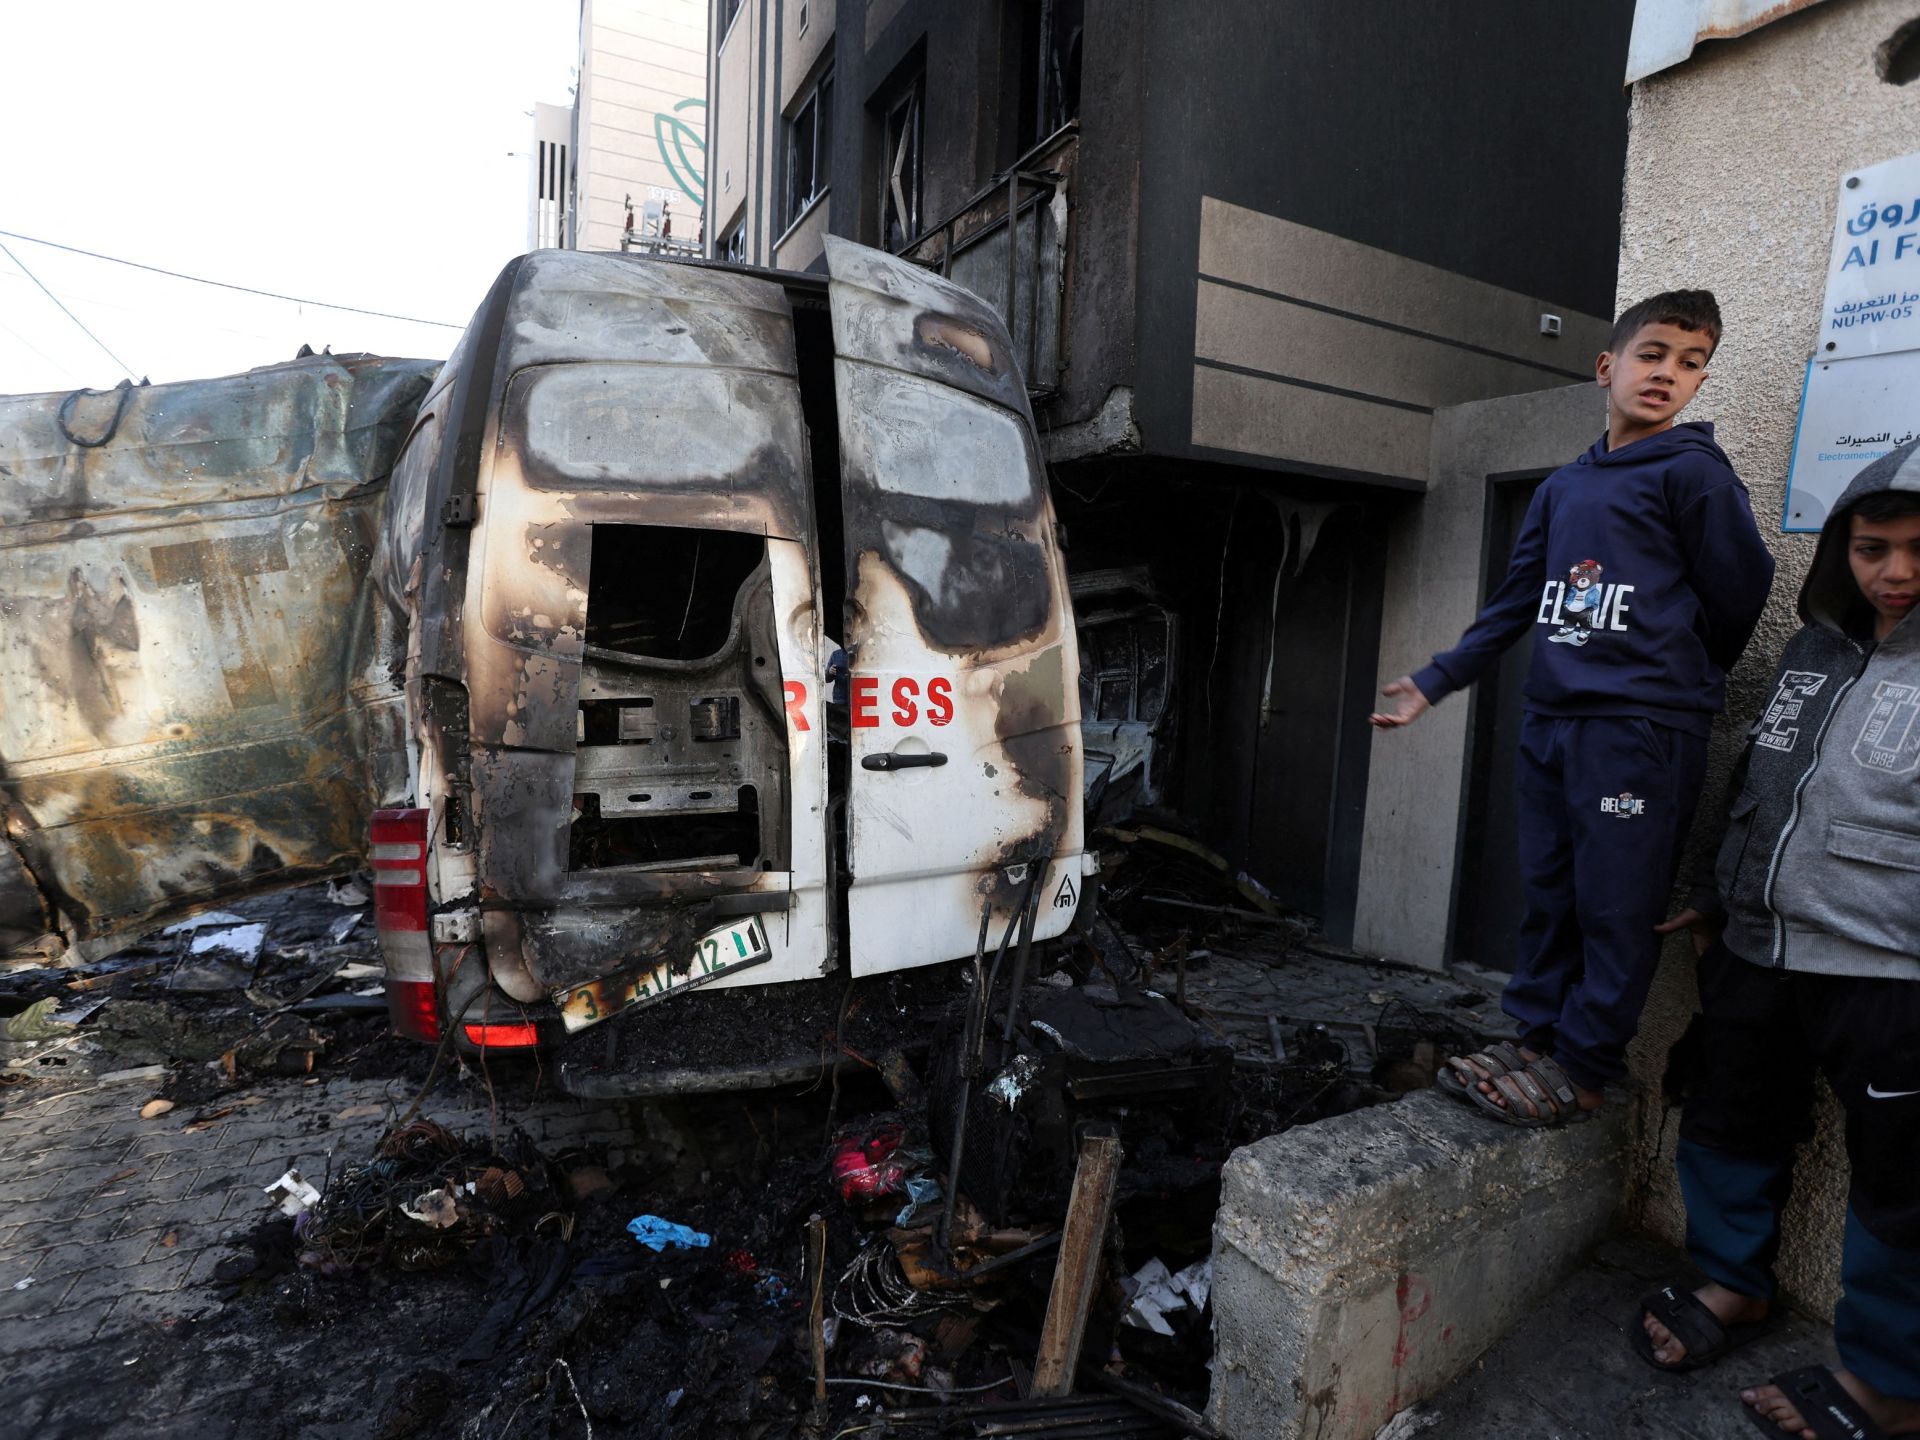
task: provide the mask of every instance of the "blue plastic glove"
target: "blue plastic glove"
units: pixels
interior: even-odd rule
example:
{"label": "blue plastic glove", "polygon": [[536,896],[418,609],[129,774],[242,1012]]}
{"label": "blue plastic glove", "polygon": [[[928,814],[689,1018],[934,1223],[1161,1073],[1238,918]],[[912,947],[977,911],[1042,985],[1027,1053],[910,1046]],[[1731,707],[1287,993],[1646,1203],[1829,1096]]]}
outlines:
{"label": "blue plastic glove", "polygon": [[627,1228],[640,1243],[659,1253],[670,1247],[678,1249],[703,1248],[711,1244],[711,1236],[656,1216],[643,1214],[630,1221]]}

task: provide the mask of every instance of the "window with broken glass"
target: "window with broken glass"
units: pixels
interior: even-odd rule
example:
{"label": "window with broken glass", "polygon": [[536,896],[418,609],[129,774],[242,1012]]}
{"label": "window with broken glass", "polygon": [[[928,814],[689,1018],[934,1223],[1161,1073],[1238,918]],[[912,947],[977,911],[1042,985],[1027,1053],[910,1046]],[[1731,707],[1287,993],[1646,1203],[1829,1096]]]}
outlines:
{"label": "window with broken glass", "polygon": [[880,187],[881,245],[896,254],[919,236],[923,175],[923,122],[925,83],[923,70],[909,81],[885,107]]}
{"label": "window with broken glass", "polygon": [[829,186],[832,120],[832,75],[830,70],[815,83],[787,123],[786,165],[787,181],[783,226],[790,226],[818,199],[825,194]]}
{"label": "window with broken glass", "polygon": [[731,263],[743,264],[747,262],[747,231],[746,222],[743,216],[724,236],[717,247],[718,257]]}
{"label": "window with broken glass", "polygon": [[1011,147],[1002,139],[1002,164],[1009,164],[1074,119],[1078,115],[1085,0],[1007,0],[1003,16],[1003,136],[1011,134]]}

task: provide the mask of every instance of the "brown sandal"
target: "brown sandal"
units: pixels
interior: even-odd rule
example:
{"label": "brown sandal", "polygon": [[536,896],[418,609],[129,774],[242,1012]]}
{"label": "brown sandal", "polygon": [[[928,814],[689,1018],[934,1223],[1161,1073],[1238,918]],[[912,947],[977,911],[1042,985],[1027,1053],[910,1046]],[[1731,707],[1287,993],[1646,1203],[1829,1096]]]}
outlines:
{"label": "brown sandal", "polygon": [[[1539,1128],[1580,1123],[1590,1118],[1592,1113],[1579,1105],[1577,1091],[1564,1070],[1548,1056],[1542,1056],[1518,1068],[1493,1078],[1491,1083],[1507,1102],[1504,1107],[1475,1087],[1471,1087],[1468,1098],[1478,1107],[1507,1124],[1520,1128]],[[1532,1105],[1534,1113],[1529,1114],[1520,1109],[1521,1105]]]}
{"label": "brown sandal", "polygon": [[1503,1041],[1487,1046],[1484,1050],[1464,1057],[1449,1056],[1435,1078],[1435,1086],[1447,1094],[1467,1102],[1471,1092],[1477,1092],[1480,1081],[1493,1082],[1499,1077],[1525,1067],[1527,1062],[1515,1044]]}

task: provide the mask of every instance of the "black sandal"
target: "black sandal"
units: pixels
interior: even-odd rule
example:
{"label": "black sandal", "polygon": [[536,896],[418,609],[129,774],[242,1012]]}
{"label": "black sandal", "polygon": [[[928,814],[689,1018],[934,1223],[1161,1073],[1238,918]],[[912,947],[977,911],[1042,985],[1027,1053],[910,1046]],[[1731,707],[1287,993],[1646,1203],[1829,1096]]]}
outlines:
{"label": "black sandal", "polygon": [[[1815,1365],[1774,1376],[1770,1381],[1794,1402],[1805,1427],[1813,1430],[1818,1440],[1888,1440],[1887,1436],[1860,1407],[1827,1366]],[[1742,1407],[1754,1424],[1776,1440],[1792,1434],[1743,1402]]]}
{"label": "black sandal", "polygon": [[1656,1359],[1654,1343],[1642,1324],[1633,1325],[1629,1333],[1629,1344],[1636,1354],[1653,1368],[1666,1373],[1683,1374],[1704,1368],[1773,1329],[1776,1323],[1771,1307],[1768,1316],[1758,1321],[1728,1325],[1720,1320],[1695,1294],[1674,1284],[1640,1298],[1640,1312],[1653,1317],[1686,1347],[1687,1354],[1681,1361],[1670,1363]]}

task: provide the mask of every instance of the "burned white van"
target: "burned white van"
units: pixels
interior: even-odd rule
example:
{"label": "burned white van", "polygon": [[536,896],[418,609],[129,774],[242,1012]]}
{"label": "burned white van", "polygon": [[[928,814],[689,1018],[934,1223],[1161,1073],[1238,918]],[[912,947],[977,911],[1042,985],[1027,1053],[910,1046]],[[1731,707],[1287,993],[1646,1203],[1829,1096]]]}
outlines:
{"label": "burned white van", "polygon": [[[402,1031],[471,1049],[524,1050],[622,1026],[622,1012],[672,1006],[683,992],[869,976],[973,956],[983,930],[997,940],[1030,895],[1039,940],[1066,929],[1084,888],[1078,666],[1068,590],[1025,391],[1001,320],[971,294],[896,258],[830,240],[827,279],[648,257],[538,251],[508,265],[417,408],[392,459],[374,550],[321,617],[284,612],[285,623],[331,626],[360,666],[327,666],[343,715],[391,714],[404,691],[403,765],[380,725],[348,724],[324,740],[361,777],[389,999]],[[21,845],[37,893],[65,917],[91,871],[33,862],[60,847]],[[28,814],[27,832],[57,830],[94,793],[79,784]],[[561,1072],[594,1071],[597,1094],[620,1090],[618,1049],[607,1044]],[[145,909],[144,920],[219,898],[185,883]],[[123,585],[136,617],[161,585],[148,566]],[[727,1066],[735,1056],[680,1056],[678,1064]],[[213,653],[229,639],[214,626],[198,639]],[[219,711],[205,688],[181,706]],[[231,575],[244,601],[259,577]],[[344,853],[300,872],[346,868]]]}

